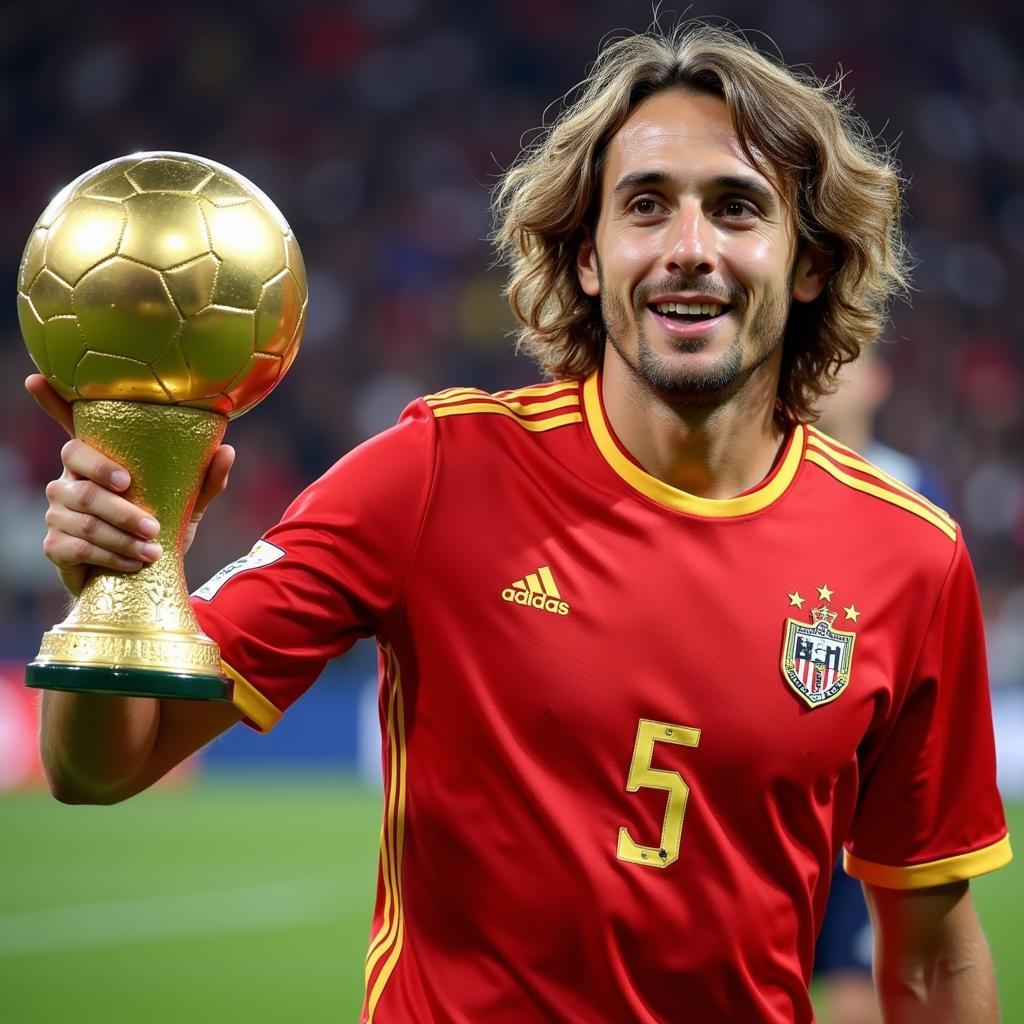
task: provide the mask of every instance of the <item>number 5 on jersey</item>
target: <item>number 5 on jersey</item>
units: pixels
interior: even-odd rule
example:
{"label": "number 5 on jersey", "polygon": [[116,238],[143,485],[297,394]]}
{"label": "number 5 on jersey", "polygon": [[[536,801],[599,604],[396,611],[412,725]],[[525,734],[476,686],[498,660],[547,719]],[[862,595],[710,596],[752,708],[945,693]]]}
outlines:
{"label": "number 5 on jersey", "polygon": [[682,829],[689,788],[678,772],[652,768],[651,763],[656,742],[663,742],[690,747],[698,747],[701,730],[642,718],[638,725],[634,750],[626,785],[627,792],[634,793],[643,787],[667,791],[668,797],[660,843],[658,847],[644,846],[636,843],[625,826],[620,827],[616,852],[618,859],[638,865],[664,868],[678,860]]}

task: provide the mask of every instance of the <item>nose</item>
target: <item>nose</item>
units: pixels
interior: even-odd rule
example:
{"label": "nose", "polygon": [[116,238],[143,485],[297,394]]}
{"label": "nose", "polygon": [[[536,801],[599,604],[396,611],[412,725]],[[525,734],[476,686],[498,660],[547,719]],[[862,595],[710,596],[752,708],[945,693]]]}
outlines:
{"label": "nose", "polygon": [[700,203],[694,202],[681,205],[672,222],[667,236],[664,258],[665,270],[688,277],[709,274],[717,269],[717,257],[714,231]]}

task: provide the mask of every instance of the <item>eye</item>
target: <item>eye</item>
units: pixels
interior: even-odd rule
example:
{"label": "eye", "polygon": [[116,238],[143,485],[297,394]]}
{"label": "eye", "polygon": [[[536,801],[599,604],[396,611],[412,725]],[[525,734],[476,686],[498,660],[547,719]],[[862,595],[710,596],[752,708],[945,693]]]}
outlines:
{"label": "eye", "polygon": [[724,216],[731,218],[742,218],[756,215],[758,211],[749,201],[740,199],[729,199],[723,203],[721,209]]}
{"label": "eye", "polygon": [[643,217],[650,217],[655,215],[659,212],[660,206],[656,198],[646,195],[635,198],[629,205],[628,212]]}

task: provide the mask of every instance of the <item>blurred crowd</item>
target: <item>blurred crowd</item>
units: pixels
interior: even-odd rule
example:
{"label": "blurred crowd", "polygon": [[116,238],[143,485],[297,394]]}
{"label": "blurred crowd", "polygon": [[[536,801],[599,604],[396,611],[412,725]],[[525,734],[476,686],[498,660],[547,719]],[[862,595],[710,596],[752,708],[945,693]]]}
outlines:
{"label": "blurred crowd", "polygon": [[[515,355],[500,269],[489,245],[489,190],[534,130],[557,113],[556,99],[578,82],[606,36],[647,26],[652,5],[622,0],[372,0],[311,4],[287,5],[8,4],[0,12],[0,136],[3,146],[0,241],[10,292],[0,324],[6,373],[0,384],[0,657],[30,658],[44,629],[62,617],[64,597],[41,553],[43,485],[56,472],[61,435],[24,396],[20,383],[31,368],[17,328],[14,295],[19,256],[35,219],[59,187],[96,163],[137,150],[193,151],[235,167],[272,196],[298,235],[309,271],[310,308],[303,348],[286,381],[260,406],[228,429],[240,455],[229,492],[210,512],[188,564],[194,584],[246,550],[300,488],[358,442],[390,424],[411,397],[447,386],[516,387],[537,378],[527,358]],[[898,154],[908,188],[907,224],[918,264],[912,303],[897,305],[884,348],[895,386],[876,428],[883,442],[921,460],[941,480],[967,536],[982,584],[995,685],[1024,684],[1024,309],[1015,302],[1024,274],[1024,12],[1011,1],[918,7],[863,0],[854,8],[792,0],[767,5],[739,0],[687,11],[733,20],[762,46],[826,78],[841,72],[860,114]]]}

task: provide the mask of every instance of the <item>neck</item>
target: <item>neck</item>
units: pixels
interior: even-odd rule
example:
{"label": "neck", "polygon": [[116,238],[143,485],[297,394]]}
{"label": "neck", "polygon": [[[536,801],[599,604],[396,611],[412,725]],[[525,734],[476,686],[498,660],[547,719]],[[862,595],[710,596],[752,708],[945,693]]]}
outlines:
{"label": "neck", "polygon": [[716,405],[686,405],[653,391],[621,358],[611,345],[606,345],[602,382],[602,398],[607,417],[616,436],[648,474],[680,490],[701,497],[716,499],[732,498],[752,488],[768,476],[783,444],[785,431],[774,416],[780,360],[777,356],[760,365],[733,395]]}

